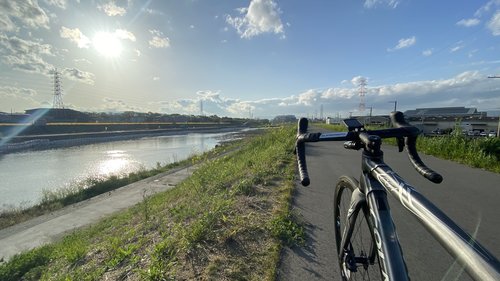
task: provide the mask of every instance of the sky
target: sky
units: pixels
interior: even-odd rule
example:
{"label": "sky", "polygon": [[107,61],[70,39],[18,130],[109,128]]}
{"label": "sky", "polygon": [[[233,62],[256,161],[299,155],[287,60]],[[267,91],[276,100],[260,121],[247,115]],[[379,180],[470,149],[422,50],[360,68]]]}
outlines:
{"label": "sky", "polygon": [[[266,118],[287,114],[312,117],[367,115],[389,114],[397,100],[397,109],[403,111],[417,108],[459,106],[474,107],[482,111],[500,111],[500,79],[488,78],[500,74],[500,0],[476,1],[460,0],[326,0],[322,1],[276,0],[161,0],[103,0],[26,0],[20,1],[0,0],[0,112],[22,112],[26,109],[52,106],[54,95],[54,72],[59,73],[65,107],[86,112],[115,112],[128,111]],[[364,98],[360,97],[360,81],[365,81]]]}

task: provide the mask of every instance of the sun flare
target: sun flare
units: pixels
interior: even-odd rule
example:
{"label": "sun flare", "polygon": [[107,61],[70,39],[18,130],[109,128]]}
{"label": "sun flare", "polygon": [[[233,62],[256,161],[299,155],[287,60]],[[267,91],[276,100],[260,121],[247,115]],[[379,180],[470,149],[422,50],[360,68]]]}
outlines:
{"label": "sun flare", "polygon": [[115,34],[107,32],[97,32],[93,39],[93,45],[97,52],[103,56],[110,58],[115,58],[120,56],[122,49],[122,45],[120,40]]}

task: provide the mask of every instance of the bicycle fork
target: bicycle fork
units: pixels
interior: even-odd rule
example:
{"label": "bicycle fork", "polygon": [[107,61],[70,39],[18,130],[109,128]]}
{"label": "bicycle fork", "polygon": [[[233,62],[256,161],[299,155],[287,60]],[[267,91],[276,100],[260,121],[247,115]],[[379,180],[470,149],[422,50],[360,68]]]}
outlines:
{"label": "bicycle fork", "polygon": [[363,175],[360,184],[360,188],[355,189],[352,194],[349,209],[347,215],[346,226],[342,235],[341,245],[342,249],[350,249],[350,243],[358,217],[359,211],[362,211],[367,219],[370,230],[371,237],[374,243],[369,253],[366,253],[366,257],[355,257],[353,253],[348,251],[341,253],[340,259],[344,262],[344,266],[348,267],[352,271],[356,270],[356,263],[368,266],[373,265],[377,255],[380,266],[380,270],[384,280],[409,280],[407,269],[392,218],[387,200],[387,195],[382,185],[374,180],[370,180],[369,175]]}

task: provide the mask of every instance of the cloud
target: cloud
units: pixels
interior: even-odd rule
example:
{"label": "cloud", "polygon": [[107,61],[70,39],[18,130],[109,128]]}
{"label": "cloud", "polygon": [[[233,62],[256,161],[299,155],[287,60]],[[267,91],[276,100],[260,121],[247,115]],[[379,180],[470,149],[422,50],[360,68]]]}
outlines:
{"label": "cloud", "polygon": [[19,29],[18,24],[23,26],[27,28],[34,28],[32,29],[44,28],[49,29],[49,18],[43,9],[39,6],[38,1],[34,0],[25,0],[21,1],[2,1],[1,8],[2,12],[0,14],[0,30],[11,32],[12,31],[16,31]]}
{"label": "cloud", "polygon": [[50,45],[22,39],[15,36],[9,37],[3,34],[0,34],[0,51],[3,55],[2,61],[6,64],[12,67],[12,69],[20,70],[26,72],[37,73],[50,76],[50,73],[54,67],[49,63],[45,61],[43,57],[48,56],[54,56],[53,49]]}
{"label": "cloud", "polygon": [[406,48],[413,46],[416,42],[416,38],[417,37],[413,36],[408,38],[403,38],[399,40],[397,45],[396,46],[392,48],[388,48],[387,51],[394,51]]}
{"label": "cloud", "polygon": [[280,18],[280,14],[281,12],[277,4],[272,0],[252,0],[250,3],[248,8],[240,8],[236,10],[243,16],[237,17],[233,17],[229,15],[226,15],[226,22],[235,29],[241,38],[246,38],[248,39],[263,33],[273,33],[279,35],[284,39],[284,27]]}
{"label": "cloud", "polygon": [[132,32],[122,29],[117,29],[114,33],[117,38],[123,39],[127,39],[133,42],[137,41],[135,36]]}
{"label": "cloud", "polygon": [[[194,99],[183,99],[167,101],[156,103],[160,111],[167,113],[200,114],[200,100],[203,104],[204,114],[211,115],[242,117],[249,117],[249,110],[255,116],[263,118],[272,118],[277,115],[288,114],[294,114],[298,116],[307,116],[318,112],[323,105],[325,116],[333,116],[340,112],[344,117],[351,111],[355,115],[366,114],[357,111],[359,103],[358,91],[356,87],[336,87],[319,90],[315,89],[306,90],[298,94],[279,98],[263,99],[254,101],[225,98],[220,91],[199,91]],[[366,104],[373,108],[374,114],[388,114],[393,107],[388,103],[397,99],[399,109],[406,110],[421,107],[459,106],[468,105],[474,107],[484,106],[491,109],[490,104],[500,104],[498,93],[500,89],[493,79],[484,79],[488,75],[475,71],[467,71],[447,79],[416,81],[367,87],[365,99]],[[355,82],[358,76],[350,80]]]}
{"label": "cloud", "polygon": [[164,15],[164,13],[158,10],[151,9],[149,8],[144,8],[141,10],[151,15]]}
{"label": "cloud", "polygon": [[475,13],[474,16],[476,17],[480,17],[489,12],[495,6],[500,6],[500,0],[491,0],[489,1],[478,9]]}
{"label": "cloud", "polygon": [[163,33],[161,31],[157,30],[150,30],[150,32],[153,36],[152,39],[149,40],[149,46],[153,48],[166,48],[170,46],[170,40],[168,37],[164,37]]}
{"label": "cloud", "polygon": [[496,12],[488,23],[487,26],[491,31],[494,36],[499,36],[500,34],[500,10],[497,10]]}
{"label": "cloud", "polygon": [[460,26],[469,27],[475,26],[479,24],[480,22],[480,20],[475,18],[470,18],[472,19],[463,19],[457,22],[456,25]]}
{"label": "cloud", "polygon": [[433,53],[433,49],[431,48],[432,49],[427,49],[422,52],[422,55],[425,56],[431,56]]}
{"label": "cloud", "polygon": [[400,1],[398,0],[365,0],[364,5],[364,7],[369,9],[372,8],[373,8],[379,5],[385,5],[390,8],[394,9],[398,6]]}
{"label": "cloud", "polygon": [[3,96],[18,97],[32,97],[37,95],[37,91],[33,89],[21,88],[14,87],[8,86],[0,86],[0,92]]}
{"label": "cloud", "polygon": [[90,39],[81,32],[78,28],[72,29],[62,26],[60,30],[60,34],[61,38],[65,38],[70,40],[72,42],[76,43],[79,48],[88,48],[92,44],[91,43]]}
{"label": "cloud", "polygon": [[43,1],[49,5],[58,7],[62,9],[66,9],[67,5],[67,1],[65,0],[45,0]]}
{"label": "cloud", "polygon": [[464,48],[463,42],[462,41],[458,41],[460,42],[457,42],[454,46],[450,48],[450,52],[453,53],[463,48]]}
{"label": "cloud", "polygon": [[93,110],[94,111],[116,112],[131,111],[141,112],[145,112],[148,110],[143,109],[143,108],[127,104],[125,101],[119,99],[115,99],[107,97],[104,97],[102,100],[103,102],[101,107],[97,109]]}
{"label": "cloud", "polygon": [[66,68],[61,71],[63,75],[69,79],[80,82],[92,85],[94,84],[94,74],[93,74],[89,72],[82,71],[76,68]]}
{"label": "cloud", "polygon": [[17,109],[22,106],[25,108],[31,108],[38,107],[42,104],[33,98],[38,95],[36,90],[32,89],[25,88],[21,88],[9,86],[0,86],[0,96],[2,99],[2,103],[16,105]]}
{"label": "cloud", "polygon": [[116,2],[109,2],[106,4],[102,5],[98,5],[98,9],[104,12],[109,16],[124,16],[126,13],[127,12],[125,8],[117,6],[115,3]]}

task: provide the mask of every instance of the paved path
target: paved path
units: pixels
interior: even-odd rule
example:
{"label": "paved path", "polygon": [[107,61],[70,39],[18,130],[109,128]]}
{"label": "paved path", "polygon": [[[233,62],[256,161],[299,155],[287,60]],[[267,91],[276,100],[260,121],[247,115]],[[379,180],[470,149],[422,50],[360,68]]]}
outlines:
{"label": "paved path", "polygon": [[[312,185],[308,187],[297,186],[293,205],[306,224],[307,241],[304,248],[285,249],[277,280],[340,280],[333,231],[333,195],[336,182],[340,175],[345,174],[359,178],[361,161],[360,152],[344,149],[341,142],[307,143],[306,150],[308,167]],[[476,236],[479,241],[499,259],[500,255],[500,175],[478,169],[473,169],[463,165],[429,156],[421,155],[425,163],[443,175],[444,181],[439,185],[433,184],[417,174],[410,164],[405,153],[398,153],[395,146],[383,146],[386,161],[392,168],[433,202],[468,232]],[[390,206],[408,267],[412,280],[470,280],[459,268],[448,254],[418,222],[389,195]]]}
{"label": "paved path", "polygon": [[0,230],[0,259],[6,260],[18,253],[57,240],[66,233],[93,223],[97,222],[101,219],[115,212],[125,209],[142,201],[145,195],[149,195],[169,189],[173,187],[192,174],[195,169],[194,167],[189,167],[167,172],[136,182],[115,190],[67,207],[60,210],[2,230]]}

